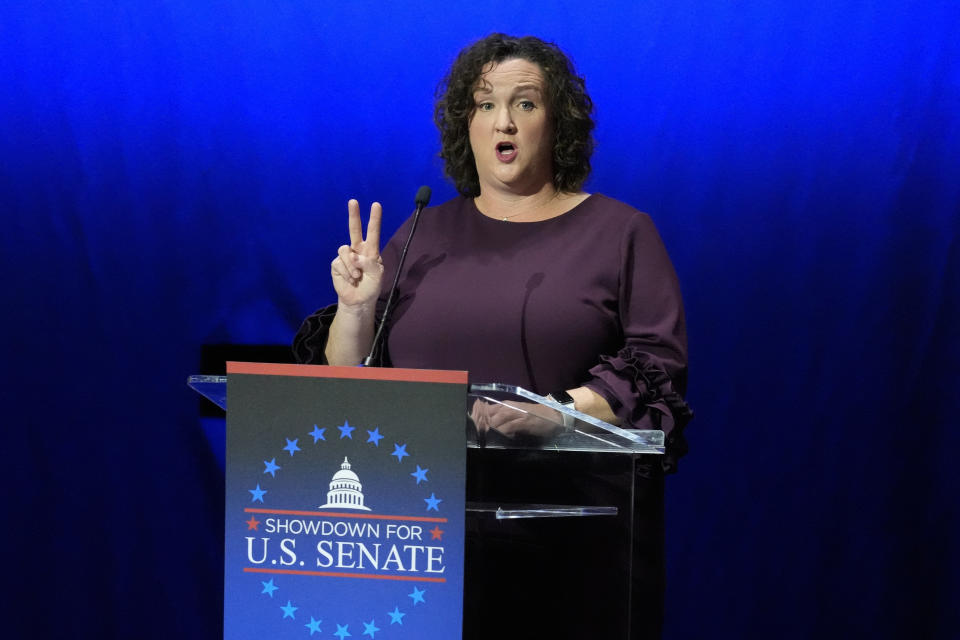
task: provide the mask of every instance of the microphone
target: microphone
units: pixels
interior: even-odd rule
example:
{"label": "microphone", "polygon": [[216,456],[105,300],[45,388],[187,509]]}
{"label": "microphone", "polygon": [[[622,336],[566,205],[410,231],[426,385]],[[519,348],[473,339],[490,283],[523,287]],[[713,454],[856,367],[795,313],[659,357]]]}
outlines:
{"label": "microphone", "polygon": [[372,362],[380,342],[381,336],[388,319],[392,304],[397,288],[402,268],[419,220],[420,213],[429,203],[432,194],[430,186],[423,185],[418,190],[415,197],[416,210],[413,216],[410,233],[403,247],[397,267],[395,277],[387,298],[382,317],[377,331],[374,337],[369,354],[363,361],[362,366],[370,366]]}
{"label": "microphone", "polygon": [[416,214],[418,215],[420,210],[428,205],[432,194],[431,189],[428,185],[423,185],[418,190],[415,197],[415,205],[417,206],[417,210]]}

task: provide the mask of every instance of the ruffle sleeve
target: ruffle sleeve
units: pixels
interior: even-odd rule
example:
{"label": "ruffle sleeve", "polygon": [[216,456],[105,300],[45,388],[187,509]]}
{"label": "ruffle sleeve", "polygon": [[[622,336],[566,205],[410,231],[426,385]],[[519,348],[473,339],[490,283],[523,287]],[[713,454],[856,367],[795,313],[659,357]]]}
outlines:
{"label": "ruffle sleeve", "polygon": [[[292,349],[295,361],[300,364],[315,364],[324,365],[328,364],[325,353],[329,330],[337,311],[337,304],[335,303],[318,310],[306,318],[301,325],[293,340]],[[385,345],[382,341],[375,354],[372,362],[373,366],[391,366]],[[375,322],[375,326],[379,326],[383,305],[382,301],[378,301]]]}
{"label": "ruffle sleeve", "polygon": [[677,461],[689,449],[682,433],[693,414],[683,397],[686,385],[687,347],[684,311],[677,277],[656,228],[646,214],[637,214],[625,232],[620,247],[619,317],[624,341],[616,353],[601,355],[598,364],[591,369],[586,385],[606,400],[626,429],[659,429],[665,432],[664,472],[676,472]]}
{"label": "ruffle sleeve", "polygon": [[325,349],[330,325],[336,315],[337,305],[333,304],[316,311],[304,320],[294,338],[292,346],[293,355],[298,364],[328,364],[325,354]]}
{"label": "ruffle sleeve", "polygon": [[614,356],[600,356],[601,363],[590,370],[591,379],[586,385],[606,399],[615,414],[622,420],[624,428],[639,429],[659,429],[665,431],[665,455],[663,461],[664,472],[676,472],[677,460],[688,452],[688,446],[682,432],[686,425],[693,417],[693,413],[670,376],[650,355],[635,347],[626,346]]}

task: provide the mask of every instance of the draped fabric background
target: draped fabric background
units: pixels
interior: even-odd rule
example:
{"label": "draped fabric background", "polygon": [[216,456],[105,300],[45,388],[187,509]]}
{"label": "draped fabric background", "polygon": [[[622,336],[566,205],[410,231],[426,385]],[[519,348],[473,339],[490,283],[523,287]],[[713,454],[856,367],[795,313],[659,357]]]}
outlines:
{"label": "draped fabric background", "polygon": [[496,29],[557,40],[574,58],[597,105],[598,144],[590,190],[614,196],[653,214],[684,286],[690,333],[691,452],[668,483],[667,638],[950,637],[960,633],[957,488],[960,321],[960,12],[954,2],[489,2],[464,6],[286,1],[170,2],[15,2],[0,7],[0,267],[3,295],[3,457],[4,621],[15,637],[211,638],[220,631],[223,487],[215,425],[206,436],[185,377],[198,369],[203,344],[287,344],[305,314],[333,298],[327,266],[346,236],[346,199],[383,202],[390,232],[409,214],[417,186],[430,184],[437,203],[454,193],[442,177],[432,119],[432,90],[460,47]]}

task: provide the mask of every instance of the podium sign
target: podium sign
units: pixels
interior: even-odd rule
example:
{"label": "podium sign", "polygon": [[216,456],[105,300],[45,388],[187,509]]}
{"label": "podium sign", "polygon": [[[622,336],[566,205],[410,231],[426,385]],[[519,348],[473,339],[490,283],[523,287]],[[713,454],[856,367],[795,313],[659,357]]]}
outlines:
{"label": "podium sign", "polygon": [[464,531],[466,372],[240,363],[228,364],[227,396],[228,400],[226,468],[224,637],[230,639],[327,637],[449,639],[461,637]]}

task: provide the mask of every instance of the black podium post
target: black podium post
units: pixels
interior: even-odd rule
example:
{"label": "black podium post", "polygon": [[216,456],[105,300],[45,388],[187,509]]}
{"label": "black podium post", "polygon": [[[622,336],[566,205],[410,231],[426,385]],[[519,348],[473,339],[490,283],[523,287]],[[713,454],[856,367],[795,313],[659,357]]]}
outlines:
{"label": "black podium post", "polygon": [[663,563],[663,481],[656,457],[629,453],[469,449],[467,455],[467,500],[508,505],[521,500],[533,503],[614,505],[618,513],[588,517],[496,518],[490,513],[467,510],[464,615],[464,638],[639,638],[658,637],[662,616],[664,568]]}

